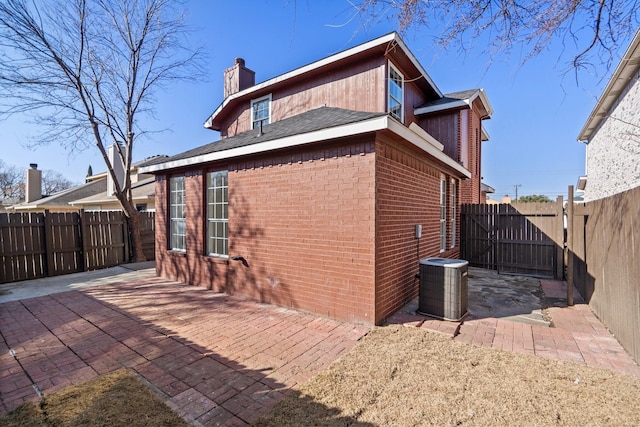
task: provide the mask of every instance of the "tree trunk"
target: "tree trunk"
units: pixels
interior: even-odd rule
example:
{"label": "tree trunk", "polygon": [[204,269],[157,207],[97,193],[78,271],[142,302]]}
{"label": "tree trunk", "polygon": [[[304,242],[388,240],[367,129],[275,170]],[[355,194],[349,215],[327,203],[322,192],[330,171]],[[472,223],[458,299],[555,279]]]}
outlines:
{"label": "tree trunk", "polygon": [[142,241],[140,227],[140,212],[134,209],[130,214],[127,221],[132,245],[131,260],[133,262],[143,262],[147,260],[143,252]]}

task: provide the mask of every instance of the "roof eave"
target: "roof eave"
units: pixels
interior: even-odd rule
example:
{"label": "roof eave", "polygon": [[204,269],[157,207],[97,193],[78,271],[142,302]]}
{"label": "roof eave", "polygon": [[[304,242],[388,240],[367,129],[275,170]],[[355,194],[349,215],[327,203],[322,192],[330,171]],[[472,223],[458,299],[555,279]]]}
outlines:
{"label": "roof eave", "polygon": [[419,115],[443,111],[460,108],[471,108],[474,101],[479,97],[487,113],[482,119],[490,119],[494,111],[484,89],[479,89],[470,96],[464,99],[460,99],[445,103],[429,106],[414,108],[414,114]]}
{"label": "roof eave", "polygon": [[617,99],[619,92],[628,82],[628,78],[640,69],[640,28],[636,33],[629,47],[626,51],[599,99],[580,132],[577,138],[579,142],[587,143],[591,138],[593,133],[599,126],[601,122]]}
{"label": "roof eave", "polygon": [[230,149],[199,155],[193,157],[152,165],[140,169],[145,173],[156,173],[165,170],[187,167],[198,164],[248,155],[297,146],[329,139],[342,137],[379,130],[386,127],[387,115],[378,117],[353,123],[285,137],[277,139]]}
{"label": "roof eave", "polygon": [[423,133],[413,130],[386,115],[370,119],[316,131],[286,137],[254,144],[177,160],[141,168],[146,173],[157,173],[162,171],[189,167],[205,163],[289,148],[300,146],[327,140],[352,136],[371,132],[382,131],[387,129],[411,143],[463,177],[470,178],[472,174],[465,168],[442,151],[442,146],[434,139],[430,138]]}
{"label": "roof eave", "polygon": [[442,97],[443,94],[404,42],[396,32],[393,32],[354,47],[316,61],[250,87],[229,96],[225,99],[207,119],[204,123],[204,127],[210,129],[219,131],[220,129],[214,126],[214,120],[228,104],[237,99],[251,94],[297,76],[313,71],[336,62],[358,54],[390,42],[396,42],[403,52],[438,96]]}

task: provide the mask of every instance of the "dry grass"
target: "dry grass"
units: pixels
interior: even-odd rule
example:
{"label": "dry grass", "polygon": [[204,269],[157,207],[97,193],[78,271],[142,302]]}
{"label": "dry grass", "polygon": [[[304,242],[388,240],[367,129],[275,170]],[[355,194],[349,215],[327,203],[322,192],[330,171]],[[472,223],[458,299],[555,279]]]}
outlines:
{"label": "dry grass", "polygon": [[341,425],[377,426],[452,425],[640,425],[640,381],[628,376],[607,371],[458,343],[447,337],[413,328],[396,326],[375,329],[344,357],[302,387],[300,394],[280,402],[272,411],[257,422],[258,426]]}
{"label": "dry grass", "polygon": [[125,426],[129,427],[146,426],[189,426],[142,383],[126,370],[120,370],[77,386],[70,386],[59,392],[44,397],[41,402],[24,404],[1,419],[0,424],[5,427],[22,426]]}

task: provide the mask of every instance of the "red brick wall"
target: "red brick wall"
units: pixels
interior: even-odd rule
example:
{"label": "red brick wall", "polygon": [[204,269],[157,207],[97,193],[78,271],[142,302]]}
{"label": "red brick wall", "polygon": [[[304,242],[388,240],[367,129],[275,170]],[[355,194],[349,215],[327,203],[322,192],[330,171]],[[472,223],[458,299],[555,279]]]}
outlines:
{"label": "red brick wall", "polygon": [[[418,294],[418,260],[430,256],[459,257],[459,244],[450,250],[450,228],[447,232],[447,250],[441,254],[439,240],[439,196],[440,169],[427,156],[410,146],[379,136],[376,142],[372,136],[305,152],[289,152],[176,173],[185,175],[187,207],[187,249],[184,254],[167,250],[167,188],[170,177],[158,176],[156,186],[156,250],[157,268],[160,275],[210,289],[249,297],[260,301],[312,312],[338,319],[367,323],[380,323]],[[229,169],[229,256],[243,256],[249,266],[237,261],[205,256],[203,204],[206,171]],[[419,251],[415,231],[416,223],[424,226]],[[450,190],[446,199],[450,218]]]}
{"label": "red brick wall", "polygon": [[242,255],[248,262],[249,268],[231,260],[229,275],[229,290],[267,302],[312,312],[335,318],[373,324],[374,287],[374,143],[367,141],[330,147],[310,153],[291,154],[239,163],[233,166],[229,174],[230,196],[230,255]]}
{"label": "red brick wall", "polygon": [[[419,259],[436,256],[457,258],[459,254],[459,244],[453,249],[449,249],[451,236],[448,223],[447,241],[447,251],[440,253],[440,227],[439,223],[440,185],[441,171],[424,155],[386,137],[379,137],[376,146],[376,185],[377,189],[376,212],[376,311],[375,323],[379,323],[418,295],[418,282],[415,276],[419,271]],[[415,224],[422,224],[422,237],[419,242],[419,253],[415,230]],[[451,201],[448,196],[447,205]]]}
{"label": "red brick wall", "polygon": [[337,146],[323,147],[310,152],[266,156],[229,164],[229,255],[245,257],[248,267],[237,261],[204,256],[203,171],[191,171],[186,174],[188,233],[186,254],[176,254],[166,250],[166,179],[159,177],[156,193],[159,201],[156,216],[158,270],[161,275],[212,289],[250,297],[257,300],[312,312],[338,319],[367,323],[374,323],[374,169],[373,136],[366,140],[353,141]]}

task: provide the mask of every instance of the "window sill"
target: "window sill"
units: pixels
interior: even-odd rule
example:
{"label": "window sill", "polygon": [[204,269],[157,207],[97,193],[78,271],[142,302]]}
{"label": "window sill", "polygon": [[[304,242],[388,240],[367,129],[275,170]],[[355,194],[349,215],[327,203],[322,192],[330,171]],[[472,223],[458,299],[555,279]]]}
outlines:
{"label": "window sill", "polygon": [[167,254],[171,256],[182,257],[186,257],[187,255],[186,250],[184,251],[167,249]]}
{"label": "window sill", "polygon": [[227,257],[211,255],[202,255],[201,258],[203,258],[205,262],[207,262],[215,264],[221,264],[228,265],[229,263],[229,258]]}

